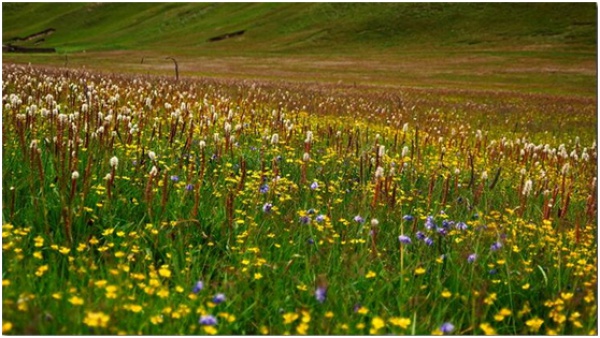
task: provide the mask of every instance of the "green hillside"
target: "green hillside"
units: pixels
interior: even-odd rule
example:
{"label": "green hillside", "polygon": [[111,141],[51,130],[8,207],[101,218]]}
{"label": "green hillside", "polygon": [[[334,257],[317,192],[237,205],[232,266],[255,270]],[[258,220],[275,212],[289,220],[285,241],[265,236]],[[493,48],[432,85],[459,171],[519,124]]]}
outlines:
{"label": "green hillside", "polygon": [[[51,28],[56,30],[53,34],[29,41],[11,42],[22,46],[53,47],[59,52],[122,50],[176,50],[182,54],[244,54],[248,55],[270,53],[360,53],[368,50],[391,51],[415,48],[519,48],[523,46],[541,46],[555,50],[596,49],[597,21],[597,5],[592,3],[382,3],[187,3],[2,3],[3,28],[2,37],[5,44],[15,37],[24,37]],[[241,30],[245,31],[243,35],[215,42],[208,42],[212,38]]]}

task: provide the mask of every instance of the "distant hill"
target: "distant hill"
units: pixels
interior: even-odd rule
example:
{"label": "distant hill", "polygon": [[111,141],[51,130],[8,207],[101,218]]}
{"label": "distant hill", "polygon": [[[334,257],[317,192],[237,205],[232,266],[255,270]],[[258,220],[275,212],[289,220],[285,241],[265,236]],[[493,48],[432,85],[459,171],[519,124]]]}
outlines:
{"label": "distant hill", "polygon": [[323,53],[342,54],[363,53],[368,50],[385,51],[431,48],[450,48],[515,49],[530,47],[569,50],[575,48],[596,50],[597,40],[597,5],[592,3],[311,3],[2,3],[2,43],[23,47],[54,48],[59,52],[70,52],[112,50],[167,50],[185,54],[264,54]]}

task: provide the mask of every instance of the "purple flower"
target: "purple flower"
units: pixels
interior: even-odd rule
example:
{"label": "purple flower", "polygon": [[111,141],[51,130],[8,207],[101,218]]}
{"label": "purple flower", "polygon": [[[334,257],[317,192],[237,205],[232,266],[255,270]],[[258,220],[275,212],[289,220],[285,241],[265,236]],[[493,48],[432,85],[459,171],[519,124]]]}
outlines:
{"label": "purple flower", "polygon": [[192,191],[194,187],[192,184],[187,184],[185,188],[187,191]]}
{"label": "purple flower", "polygon": [[354,221],[358,223],[364,223],[364,219],[359,215],[358,215],[354,217]]}
{"label": "purple flower", "polygon": [[200,317],[199,322],[202,325],[212,326],[217,324],[217,320],[214,316],[210,315],[204,315]]}
{"label": "purple flower", "polygon": [[432,216],[427,216],[425,223],[425,227],[429,230],[431,230],[435,228],[435,224]]}
{"label": "purple flower", "polygon": [[179,180],[179,176],[175,175],[173,175],[170,177],[171,181],[176,182],[180,181]]}
{"label": "purple flower", "polygon": [[424,240],[426,237],[424,233],[420,231],[417,231],[416,236],[416,238],[420,240]]}
{"label": "purple flower", "polygon": [[327,290],[326,288],[322,286],[318,286],[315,291],[315,297],[318,302],[322,303],[325,301],[326,297]]}
{"label": "purple flower", "polygon": [[463,231],[467,229],[468,228],[466,224],[464,222],[460,222],[455,225],[456,229]]}
{"label": "purple flower", "polygon": [[314,240],[311,238],[308,239],[308,244],[313,245],[314,244]]}
{"label": "purple flower", "polygon": [[407,221],[408,222],[413,221],[414,217],[412,215],[408,214],[404,216],[403,215],[403,220]]}
{"label": "purple flower", "polygon": [[262,208],[263,212],[267,213],[270,212],[273,206],[272,203],[265,203]]}
{"label": "purple flower", "polygon": [[310,209],[306,212],[310,215],[312,215],[316,213],[315,209],[313,208]]}
{"label": "purple flower", "polygon": [[192,290],[193,293],[197,293],[201,291],[202,290],[204,286],[203,281],[197,281],[193,289]]}
{"label": "purple flower", "polygon": [[437,228],[437,230],[436,230],[439,235],[444,236],[448,233],[447,232],[446,228]]}
{"label": "purple flower", "polygon": [[308,216],[304,216],[300,217],[300,223],[304,225],[309,224],[311,220],[312,219]]}
{"label": "purple flower", "polygon": [[431,237],[426,237],[424,240],[425,244],[429,246],[432,246],[434,243],[433,239],[429,238]]}
{"label": "purple flower", "polygon": [[317,182],[316,181],[314,182],[310,185],[310,187],[312,190],[316,190],[319,186]]}
{"label": "purple flower", "polygon": [[403,244],[407,244],[407,245],[412,243],[411,238],[405,235],[400,235],[398,238],[399,242]]}
{"label": "purple flower", "polygon": [[490,248],[491,251],[495,251],[499,250],[502,246],[501,242],[498,241],[498,242],[493,243]]}
{"label": "purple flower", "polygon": [[218,304],[224,302],[226,300],[226,296],[222,293],[219,293],[215,295],[212,300],[213,303]]}
{"label": "purple flower", "polygon": [[323,214],[319,215],[315,218],[316,221],[320,223],[320,222],[324,221],[325,217],[325,215],[321,215]]}
{"label": "purple flower", "polygon": [[447,334],[453,332],[455,328],[454,325],[448,322],[441,324],[440,330],[442,333]]}
{"label": "purple flower", "polygon": [[268,192],[269,190],[269,186],[266,184],[265,184],[261,186],[259,190],[261,194],[264,194]]}
{"label": "purple flower", "polygon": [[356,303],[353,307],[353,311],[356,312],[358,312],[362,306],[361,305],[360,303]]}
{"label": "purple flower", "polygon": [[476,260],[477,256],[478,255],[474,253],[470,255],[469,255],[467,259],[468,263],[472,263]]}

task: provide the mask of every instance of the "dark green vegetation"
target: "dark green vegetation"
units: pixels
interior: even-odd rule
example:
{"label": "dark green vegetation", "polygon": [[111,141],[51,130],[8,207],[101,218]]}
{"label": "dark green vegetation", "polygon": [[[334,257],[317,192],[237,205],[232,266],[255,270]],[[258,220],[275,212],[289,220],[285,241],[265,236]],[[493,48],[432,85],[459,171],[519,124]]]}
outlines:
{"label": "dark green vegetation", "polygon": [[[596,49],[596,5],[592,3],[582,4],[561,4],[549,3],[527,4],[446,4],[442,3],[350,4],[315,3],[309,4],[248,3],[228,4],[200,3],[189,4],[119,3],[91,4],[80,3],[70,4],[41,3],[36,4],[4,3],[3,8],[3,41],[16,36],[24,36],[54,27],[57,31],[40,45],[56,47],[65,52],[124,49],[148,49],[171,50],[177,48],[193,53],[210,54],[217,52],[243,54],[282,52],[321,53],[355,53],[355,49],[398,50],[415,47],[458,47],[480,45],[484,47],[517,47],[521,45],[552,45],[559,47]],[[218,43],[207,42],[209,38],[240,30],[247,30],[243,37]]]}
{"label": "dark green vegetation", "polygon": [[[268,3],[215,4],[207,3],[181,4],[108,3],[102,4],[35,4],[3,3],[3,42],[54,28],[55,32],[45,37],[17,43],[23,47],[56,47],[58,54],[4,54],[5,62],[30,62],[75,67],[93,67],[107,71],[171,74],[173,65],[164,57],[177,56],[182,76],[198,76],[320,82],[339,82],[375,85],[486,90],[503,90],[551,94],[596,96],[596,61],[597,9],[594,3],[479,4],[409,3],[386,4]],[[242,35],[215,42],[208,39],[242,30],[246,32]]]}

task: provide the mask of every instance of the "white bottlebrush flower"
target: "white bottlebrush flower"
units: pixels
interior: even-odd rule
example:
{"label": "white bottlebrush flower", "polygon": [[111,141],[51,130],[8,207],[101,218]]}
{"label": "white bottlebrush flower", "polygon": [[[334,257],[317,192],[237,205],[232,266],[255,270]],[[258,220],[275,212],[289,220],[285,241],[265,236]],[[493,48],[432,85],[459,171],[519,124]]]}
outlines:
{"label": "white bottlebrush flower", "polygon": [[303,155],[303,161],[306,162],[310,161],[310,154],[307,152],[306,151]]}
{"label": "white bottlebrush flower", "polygon": [[378,155],[380,158],[385,156],[385,146],[381,145],[379,146]]}
{"label": "white bottlebrush flower", "polygon": [[527,180],[524,185],[522,193],[523,195],[527,196],[531,193],[532,189],[532,180]]}
{"label": "white bottlebrush flower", "polygon": [[276,133],[274,133],[271,137],[271,144],[275,145],[275,144],[279,143],[279,135]]}
{"label": "white bottlebrush flower", "polygon": [[570,169],[570,165],[569,163],[565,163],[562,168],[561,170],[561,174],[563,175],[567,175]]}
{"label": "white bottlebrush flower", "polygon": [[409,152],[409,148],[408,146],[404,146],[402,150],[401,157],[404,158],[408,156]]}
{"label": "white bottlebrush flower", "polygon": [[118,162],[119,162],[117,157],[115,156],[113,156],[110,160],[109,162],[111,167],[116,168],[118,166]]}
{"label": "white bottlebrush flower", "polygon": [[481,175],[481,179],[483,180],[487,180],[488,179],[488,175],[487,171],[483,171]]}
{"label": "white bottlebrush flower", "polygon": [[156,153],[153,151],[149,151],[148,154],[148,158],[149,156],[150,160],[155,161],[156,159]]}
{"label": "white bottlebrush flower", "polygon": [[76,180],[80,177],[80,173],[79,175],[78,170],[77,172],[76,170],[72,172],[71,178],[72,180]]}
{"label": "white bottlebrush flower", "polygon": [[156,166],[153,166],[150,171],[149,174],[152,177],[156,176],[158,174],[158,170]]}
{"label": "white bottlebrush flower", "polygon": [[313,139],[313,132],[311,131],[307,131],[306,136],[305,143],[311,143]]}
{"label": "white bottlebrush flower", "polygon": [[402,130],[404,134],[405,133],[408,131],[409,125],[408,123],[404,123]]}
{"label": "white bottlebrush flower", "polygon": [[384,175],[384,169],[381,166],[377,167],[377,168],[375,172],[375,178],[379,179],[383,177]]}
{"label": "white bottlebrush flower", "polygon": [[199,145],[200,149],[204,149],[206,145],[206,142],[203,140],[202,139],[199,143]]}

